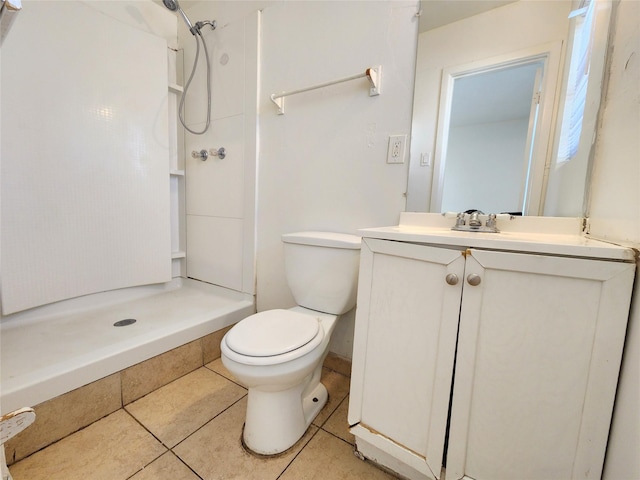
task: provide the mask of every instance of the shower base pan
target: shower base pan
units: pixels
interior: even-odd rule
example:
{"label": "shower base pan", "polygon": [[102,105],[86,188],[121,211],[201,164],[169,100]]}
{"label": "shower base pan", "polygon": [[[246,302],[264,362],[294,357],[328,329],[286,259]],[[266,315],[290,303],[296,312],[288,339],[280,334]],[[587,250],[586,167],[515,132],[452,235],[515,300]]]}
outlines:
{"label": "shower base pan", "polygon": [[253,296],[194,280],[178,278],[166,284],[137,287],[95,294],[64,301],[3,317],[0,332],[0,405],[2,413],[38,404],[238,322],[256,311]]}

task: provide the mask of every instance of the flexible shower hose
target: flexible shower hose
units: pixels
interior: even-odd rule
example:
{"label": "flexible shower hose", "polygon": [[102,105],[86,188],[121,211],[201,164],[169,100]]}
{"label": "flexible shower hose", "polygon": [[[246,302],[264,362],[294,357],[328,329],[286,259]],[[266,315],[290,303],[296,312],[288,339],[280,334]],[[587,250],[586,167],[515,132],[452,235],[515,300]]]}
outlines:
{"label": "flexible shower hose", "polygon": [[[210,124],[211,108],[211,93],[210,70],[210,64],[209,57],[205,41],[199,30],[196,35],[194,35],[196,42],[196,53],[191,73],[184,87],[183,93],[181,97],[178,114],[180,122],[187,131],[193,134],[198,135],[204,134],[208,129]],[[200,51],[200,42],[202,42],[205,55],[207,70],[206,80],[207,86],[207,110],[206,123],[204,129],[200,131],[193,130],[186,125],[184,119],[184,107],[186,95],[196,70]]]}

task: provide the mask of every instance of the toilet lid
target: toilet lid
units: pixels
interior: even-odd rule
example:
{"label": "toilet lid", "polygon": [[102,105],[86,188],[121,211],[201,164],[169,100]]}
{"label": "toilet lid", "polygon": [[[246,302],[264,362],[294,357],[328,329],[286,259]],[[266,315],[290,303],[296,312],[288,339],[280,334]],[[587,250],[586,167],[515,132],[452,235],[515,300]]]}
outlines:
{"label": "toilet lid", "polygon": [[279,309],[262,312],[253,315],[242,320],[229,331],[226,336],[226,343],[229,348],[238,354],[257,357],[264,357],[280,355],[297,349],[307,344],[317,336],[320,330],[319,320],[313,316],[288,310]]}

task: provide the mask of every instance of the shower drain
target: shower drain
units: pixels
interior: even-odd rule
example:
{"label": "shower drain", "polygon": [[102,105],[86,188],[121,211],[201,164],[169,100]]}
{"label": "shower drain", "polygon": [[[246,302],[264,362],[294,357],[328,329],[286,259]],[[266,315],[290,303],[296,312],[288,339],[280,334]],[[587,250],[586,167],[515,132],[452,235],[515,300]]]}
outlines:
{"label": "shower drain", "polygon": [[134,319],[122,319],[124,320],[120,320],[114,323],[113,326],[117,327],[121,327],[131,325],[133,324],[138,320]]}

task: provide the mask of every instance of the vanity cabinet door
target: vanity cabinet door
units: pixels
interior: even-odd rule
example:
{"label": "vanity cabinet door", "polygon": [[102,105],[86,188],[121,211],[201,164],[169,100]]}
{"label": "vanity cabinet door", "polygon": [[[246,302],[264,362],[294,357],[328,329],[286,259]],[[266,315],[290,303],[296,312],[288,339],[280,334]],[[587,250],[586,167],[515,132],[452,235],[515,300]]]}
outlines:
{"label": "vanity cabinet door", "polygon": [[[539,480],[600,479],[624,341],[635,264],[500,252],[471,250],[467,258],[457,354],[447,461],[447,479],[472,478],[476,480]],[[475,278],[475,287],[466,281]]]}
{"label": "vanity cabinet door", "polygon": [[353,358],[349,419],[354,434],[429,478],[439,478],[443,456],[461,296],[464,274],[464,251],[373,239],[364,239],[362,246]]}

